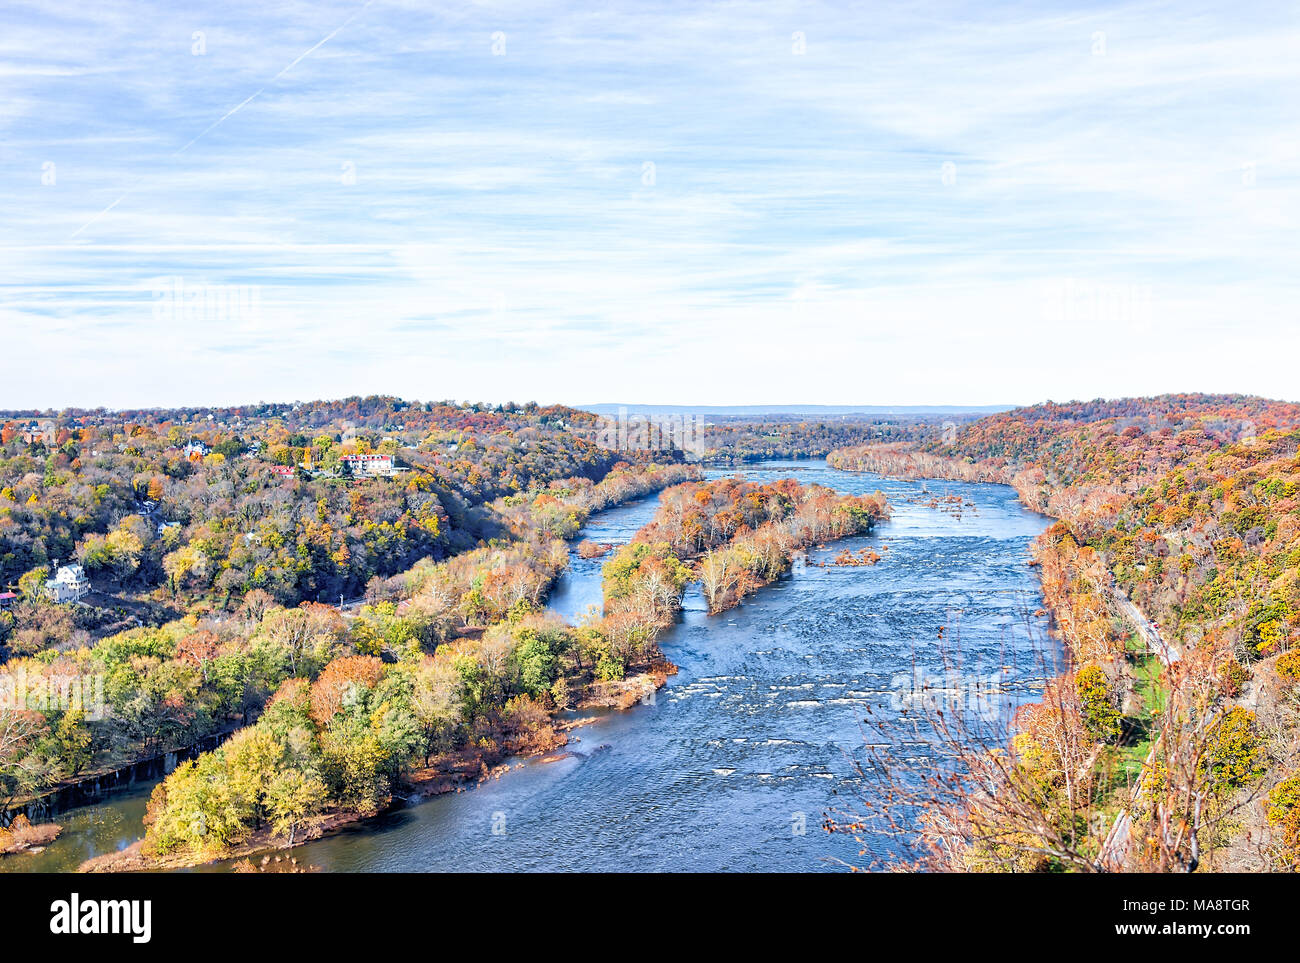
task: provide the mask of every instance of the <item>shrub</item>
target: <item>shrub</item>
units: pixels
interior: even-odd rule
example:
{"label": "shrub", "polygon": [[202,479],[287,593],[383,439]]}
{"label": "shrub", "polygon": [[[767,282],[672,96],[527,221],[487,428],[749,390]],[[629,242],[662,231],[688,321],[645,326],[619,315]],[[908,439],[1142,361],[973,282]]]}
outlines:
{"label": "shrub", "polygon": [[1113,692],[1105,673],[1097,666],[1091,665],[1079,671],[1074,680],[1082,711],[1085,729],[1094,739],[1106,742],[1114,741],[1121,734],[1120,713],[1116,707]]}
{"label": "shrub", "polygon": [[1250,677],[1249,671],[1234,658],[1229,658],[1220,664],[1218,673],[1221,689],[1226,696],[1234,697],[1240,693],[1242,686]]}
{"label": "shrub", "polygon": [[1282,781],[1270,792],[1267,801],[1267,817],[1270,824],[1276,825],[1283,822],[1291,811],[1295,809],[1300,802],[1300,774],[1296,774]]}
{"label": "shrub", "polygon": [[1300,650],[1290,650],[1280,655],[1274,664],[1274,668],[1279,677],[1288,682],[1292,683],[1300,681]]}
{"label": "shrub", "polygon": [[1264,747],[1255,729],[1255,714],[1241,707],[1234,707],[1222,716],[1209,738],[1203,761],[1204,768],[1219,791],[1237,788],[1265,772],[1265,758]]}

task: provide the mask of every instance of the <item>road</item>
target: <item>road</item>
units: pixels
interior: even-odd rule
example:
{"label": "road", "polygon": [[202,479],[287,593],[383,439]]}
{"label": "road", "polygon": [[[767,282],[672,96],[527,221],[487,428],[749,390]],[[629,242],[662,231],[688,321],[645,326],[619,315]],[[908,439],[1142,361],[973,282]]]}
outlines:
{"label": "road", "polygon": [[1156,628],[1124,593],[1112,585],[1107,590],[1119,613],[1123,617],[1135,628],[1150,650],[1156,654],[1167,667],[1181,657],[1177,648],[1163,639]]}

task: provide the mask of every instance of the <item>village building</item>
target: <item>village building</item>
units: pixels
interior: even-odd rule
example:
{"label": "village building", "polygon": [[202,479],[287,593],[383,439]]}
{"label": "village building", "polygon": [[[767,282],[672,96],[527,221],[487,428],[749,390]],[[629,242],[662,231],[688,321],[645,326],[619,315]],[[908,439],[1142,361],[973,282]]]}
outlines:
{"label": "village building", "polygon": [[56,427],[53,421],[33,422],[24,427],[20,435],[21,440],[26,444],[34,444],[39,442],[49,445],[55,444],[56,434]]}
{"label": "village building", "polygon": [[361,454],[341,457],[341,462],[349,467],[354,476],[383,476],[392,475],[395,471],[392,455],[374,454]]}
{"label": "village building", "polygon": [[85,575],[83,567],[78,564],[59,567],[55,578],[46,581],[45,586],[54,602],[61,603],[78,601],[91,590],[90,582]]}

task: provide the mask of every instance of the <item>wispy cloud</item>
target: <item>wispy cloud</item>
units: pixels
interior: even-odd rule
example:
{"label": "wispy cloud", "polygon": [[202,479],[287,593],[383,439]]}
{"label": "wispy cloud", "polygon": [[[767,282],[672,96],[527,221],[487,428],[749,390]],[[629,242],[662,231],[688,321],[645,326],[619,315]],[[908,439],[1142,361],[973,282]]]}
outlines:
{"label": "wispy cloud", "polygon": [[[0,46],[0,202],[4,207],[0,321],[5,356],[0,406],[214,402],[390,391],[410,396],[583,402],[633,397],[688,402],[1005,402],[1169,390],[1239,390],[1294,397],[1300,144],[1300,23],[1283,8],[1133,2],[1083,10],[1014,4],[939,3],[891,8],[800,2],[641,4],[561,11],[549,4],[352,2],[132,4],[82,10],[12,2]],[[157,317],[158,279],[180,277],[187,290],[259,289],[256,318]]]}

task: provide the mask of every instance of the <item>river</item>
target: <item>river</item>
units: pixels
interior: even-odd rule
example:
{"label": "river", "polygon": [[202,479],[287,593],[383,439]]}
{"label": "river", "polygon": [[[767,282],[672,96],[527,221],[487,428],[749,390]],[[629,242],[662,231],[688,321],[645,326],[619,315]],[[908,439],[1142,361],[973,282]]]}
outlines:
{"label": "river", "polygon": [[[856,495],[882,489],[893,503],[893,518],[870,536],[844,540],[810,552],[811,563],[827,561],[843,549],[877,548],[884,557],[876,566],[821,566],[797,560],[791,575],[722,615],[707,616],[698,588],[688,593],[681,621],[660,638],[665,654],[680,670],[649,704],[606,714],[580,730],[567,750],[534,760],[477,788],[420,802],[294,851],[299,861],[328,871],[727,870],[799,871],[840,870],[846,861],[860,866],[891,851],[888,838],[870,839],[866,858],[852,838],[821,831],[822,816],[861,789],[853,764],[864,757],[864,719],[893,715],[900,678],[943,675],[941,656],[959,651],[964,679],[1000,678],[1007,685],[998,707],[1003,716],[1035,696],[1061,650],[1047,636],[1039,585],[1028,563],[1028,544],[1050,521],[1022,508],[1008,487],[947,482],[920,483],[835,471],[820,461],[766,462],[740,472],[757,481],[791,476]],[[66,833],[43,853],[0,859],[0,871],[72,869],[84,858],[137,837],[147,786],[59,817]],[[570,620],[600,602],[600,559],[584,560],[574,554],[548,605]],[[625,543],[655,513],[656,495],[594,516],[580,535],[598,542]],[[963,498],[960,513],[928,506],[932,494]]]}

